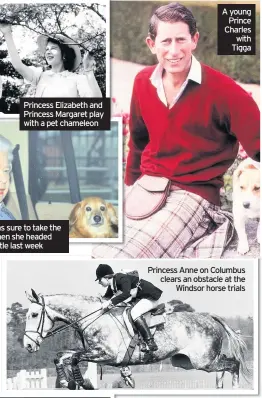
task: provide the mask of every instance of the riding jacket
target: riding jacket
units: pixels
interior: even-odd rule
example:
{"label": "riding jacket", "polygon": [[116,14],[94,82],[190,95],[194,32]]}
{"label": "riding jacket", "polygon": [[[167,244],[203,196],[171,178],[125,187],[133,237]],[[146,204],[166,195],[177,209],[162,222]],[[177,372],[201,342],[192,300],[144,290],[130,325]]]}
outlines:
{"label": "riding jacket", "polygon": [[[121,273],[116,273],[113,277],[113,289],[109,286],[104,296],[107,299],[111,299],[112,304],[116,305],[131,297],[131,292],[130,294],[131,289],[138,288],[138,291],[136,297],[138,299],[143,299],[143,298],[151,300],[157,300],[162,296],[162,291],[150,282],[149,282],[138,277],[133,275],[129,275]],[[113,297],[118,291],[123,292],[117,295],[118,296]]]}

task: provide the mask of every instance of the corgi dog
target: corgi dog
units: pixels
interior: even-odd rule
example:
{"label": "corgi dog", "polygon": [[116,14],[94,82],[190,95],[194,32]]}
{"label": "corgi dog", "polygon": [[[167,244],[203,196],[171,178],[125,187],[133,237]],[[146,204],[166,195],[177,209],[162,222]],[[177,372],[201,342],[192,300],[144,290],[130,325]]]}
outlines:
{"label": "corgi dog", "polygon": [[[239,240],[237,250],[240,254],[246,254],[249,250],[249,245],[245,228],[246,219],[253,218],[260,219],[260,164],[252,159],[248,158],[239,164],[233,175],[233,210],[234,224]],[[260,244],[260,223],[257,230],[257,239]]]}

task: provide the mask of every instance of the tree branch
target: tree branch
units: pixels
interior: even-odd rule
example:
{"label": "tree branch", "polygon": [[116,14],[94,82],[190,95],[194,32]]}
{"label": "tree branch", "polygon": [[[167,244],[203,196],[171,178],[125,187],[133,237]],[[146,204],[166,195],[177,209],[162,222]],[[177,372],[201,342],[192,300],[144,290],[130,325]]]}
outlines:
{"label": "tree branch", "polygon": [[104,16],[98,11],[98,6],[100,6],[99,4],[95,3],[94,2],[91,6],[87,6],[87,8],[91,10],[95,13],[105,22],[106,22],[106,20]]}

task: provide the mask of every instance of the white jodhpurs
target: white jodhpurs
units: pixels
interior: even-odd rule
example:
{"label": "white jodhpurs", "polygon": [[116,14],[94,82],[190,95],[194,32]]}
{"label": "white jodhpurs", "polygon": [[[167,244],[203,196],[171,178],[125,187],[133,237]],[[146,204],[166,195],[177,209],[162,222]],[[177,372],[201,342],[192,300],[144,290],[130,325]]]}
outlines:
{"label": "white jodhpurs", "polygon": [[138,318],[145,313],[153,309],[159,305],[159,300],[153,300],[145,299],[141,299],[133,308],[131,311],[131,315],[133,320],[136,321],[137,317]]}

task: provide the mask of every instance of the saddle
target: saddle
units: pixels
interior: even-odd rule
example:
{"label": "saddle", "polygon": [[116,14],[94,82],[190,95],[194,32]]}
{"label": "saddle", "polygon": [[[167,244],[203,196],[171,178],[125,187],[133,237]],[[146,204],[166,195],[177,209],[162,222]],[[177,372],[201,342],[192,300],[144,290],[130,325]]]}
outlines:
{"label": "saddle", "polygon": [[[151,330],[153,336],[155,332],[157,327],[165,324],[167,315],[176,312],[194,312],[194,309],[189,305],[179,300],[172,300],[165,304],[163,303],[158,305],[157,307],[143,315],[148,325]],[[129,306],[124,310],[123,315],[123,319],[130,338],[129,344],[121,363],[122,366],[127,366],[129,363],[134,351],[137,346],[141,344],[140,336],[135,326],[131,316],[131,311],[132,307]],[[144,356],[142,360],[143,363],[150,363],[153,354],[149,353]]]}
{"label": "saddle", "polygon": [[[162,303],[157,306],[157,307],[150,311],[144,314],[143,316],[145,319],[149,328],[154,330],[152,330],[152,334],[154,334],[155,330],[156,326],[160,325],[165,323],[166,319],[166,314],[165,305],[166,304]],[[139,332],[137,330],[131,315],[131,311],[132,307],[128,307],[124,310],[123,315],[123,319],[128,332],[131,338],[132,337]]]}

